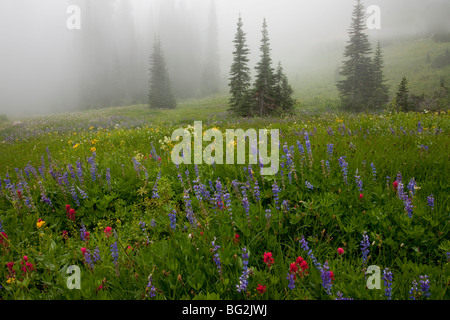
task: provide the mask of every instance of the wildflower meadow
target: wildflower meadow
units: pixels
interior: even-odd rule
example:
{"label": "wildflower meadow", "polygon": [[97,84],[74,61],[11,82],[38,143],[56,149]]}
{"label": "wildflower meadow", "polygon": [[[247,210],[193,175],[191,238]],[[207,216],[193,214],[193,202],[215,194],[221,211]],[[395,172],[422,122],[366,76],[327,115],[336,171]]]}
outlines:
{"label": "wildflower meadow", "polygon": [[450,247],[449,226],[449,115],[445,111],[424,113],[339,114],[302,115],[285,118],[224,119],[211,118],[204,122],[204,129],[278,129],[280,133],[279,151],[280,167],[276,175],[260,175],[261,164],[173,164],[170,154],[177,142],[171,140],[172,131],[181,128],[190,129],[193,123],[188,121],[145,121],[140,117],[101,117],[92,112],[74,114],[64,118],[50,117],[4,125],[0,131],[0,299],[71,300],[192,300],[448,300]]}

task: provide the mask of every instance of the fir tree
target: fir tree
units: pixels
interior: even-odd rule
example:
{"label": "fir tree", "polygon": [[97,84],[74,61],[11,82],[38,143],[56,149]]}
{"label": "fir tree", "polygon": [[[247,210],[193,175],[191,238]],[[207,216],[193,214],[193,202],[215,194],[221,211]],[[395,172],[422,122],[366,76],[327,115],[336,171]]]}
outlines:
{"label": "fir tree", "polygon": [[396,103],[399,110],[405,112],[410,111],[411,107],[409,96],[408,82],[405,76],[403,78],[399,86],[398,85],[398,90],[396,94]]}
{"label": "fir tree", "polygon": [[237,30],[234,41],[235,50],[233,53],[234,58],[230,70],[230,75],[229,84],[231,96],[229,100],[229,111],[239,116],[250,116],[251,114],[249,95],[249,91],[251,84],[250,68],[248,66],[249,59],[248,56],[250,52],[246,43],[246,35],[243,29],[243,22],[240,14],[237,25]]}
{"label": "fir tree", "polygon": [[168,71],[166,67],[165,59],[162,51],[161,44],[159,37],[155,36],[152,53],[150,60],[150,89],[149,100],[151,108],[166,109],[172,109],[176,107],[176,101],[173,95],[170,82]]}
{"label": "fir tree", "polygon": [[344,56],[347,59],[343,63],[340,74],[344,78],[337,83],[337,87],[339,91],[342,102],[345,109],[356,111],[362,111],[369,108],[373,90],[373,78],[371,75],[372,63],[370,55],[372,50],[366,33],[365,35],[366,25],[366,21],[364,12],[364,8],[360,0],[358,0],[354,8],[351,27],[349,31],[350,39],[345,49]]}
{"label": "fir tree", "polygon": [[278,67],[275,74],[275,79],[274,96],[276,103],[280,111],[287,113],[293,111],[296,101],[292,96],[293,94],[293,90],[288,81],[288,79],[282,68],[281,62],[279,62]]}
{"label": "fir tree", "polygon": [[205,95],[215,94],[219,91],[220,83],[219,49],[218,46],[218,30],[216,8],[215,1],[213,0],[211,3],[208,32],[206,48],[206,54],[205,58],[206,62],[204,66],[203,74],[202,79],[202,93]]}
{"label": "fir tree", "polygon": [[257,72],[253,92],[253,96],[255,100],[254,107],[254,111],[261,116],[269,115],[275,112],[276,106],[274,98],[274,71],[271,65],[272,65],[271,53],[269,35],[268,33],[266,19],[263,21],[261,45],[260,47],[261,57],[255,68]]}
{"label": "fir tree", "polygon": [[387,85],[386,85],[383,72],[384,62],[381,45],[378,41],[377,47],[373,61],[373,69],[372,73],[373,77],[373,97],[371,103],[375,108],[380,108],[388,102],[389,98],[389,90]]}

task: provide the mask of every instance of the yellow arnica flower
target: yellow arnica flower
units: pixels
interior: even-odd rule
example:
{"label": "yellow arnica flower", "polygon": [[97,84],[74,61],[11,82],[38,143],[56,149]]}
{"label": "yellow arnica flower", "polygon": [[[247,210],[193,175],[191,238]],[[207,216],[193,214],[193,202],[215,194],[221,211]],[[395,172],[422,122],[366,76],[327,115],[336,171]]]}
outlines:
{"label": "yellow arnica flower", "polygon": [[95,146],[94,148],[93,146],[90,150],[91,152],[95,152],[96,150]]}
{"label": "yellow arnica flower", "polygon": [[45,221],[40,220],[42,221],[37,222],[37,227],[38,229],[42,227],[44,224],[45,226]]}
{"label": "yellow arnica flower", "polygon": [[79,147],[79,144],[77,144],[73,146],[73,149],[75,149]]}
{"label": "yellow arnica flower", "polygon": [[6,282],[9,284],[11,284],[15,283],[15,278],[8,278]]}

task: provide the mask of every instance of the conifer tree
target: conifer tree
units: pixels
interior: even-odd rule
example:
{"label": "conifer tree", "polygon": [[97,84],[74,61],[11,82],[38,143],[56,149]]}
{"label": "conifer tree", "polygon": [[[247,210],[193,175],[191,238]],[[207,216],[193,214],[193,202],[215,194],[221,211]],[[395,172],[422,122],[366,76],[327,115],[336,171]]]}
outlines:
{"label": "conifer tree", "polygon": [[398,85],[398,90],[396,94],[396,103],[400,111],[404,111],[405,112],[410,111],[411,107],[409,96],[408,82],[405,76],[403,78],[399,86]]}
{"label": "conifer tree", "polygon": [[265,18],[263,22],[261,44],[260,48],[261,54],[260,59],[255,68],[257,73],[252,96],[254,97],[254,112],[260,116],[269,115],[275,112],[276,106],[274,98],[274,71],[271,65],[272,65],[270,42],[266,20]]}
{"label": "conifer tree", "polygon": [[337,83],[337,85],[344,109],[355,111],[362,111],[369,108],[373,90],[373,78],[371,74],[372,64],[372,60],[370,56],[371,52],[371,47],[366,33],[365,35],[366,23],[364,8],[360,0],[357,0],[353,13],[352,22],[349,32],[350,39],[345,49],[344,56],[347,59],[343,63],[340,74],[344,78]]}
{"label": "conifer tree", "polygon": [[240,14],[237,25],[237,31],[233,42],[234,42],[233,62],[230,69],[229,87],[231,96],[229,100],[229,111],[239,116],[251,116],[251,107],[249,97],[249,91],[251,84],[250,68],[248,66],[249,59],[248,56],[250,51],[248,48],[246,41],[246,34],[243,29],[243,22]]}
{"label": "conifer tree", "polygon": [[278,67],[275,74],[275,78],[274,97],[279,110],[286,113],[293,111],[296,101],[292,96],[293,94],[293,90],[291,86],[288,81],[288,79],[282,68],[281,62],[279,62]]}
{"label": "conifer tree", "polygon": [[382,52],[381,44],[382,43],[378,42],[375,54],[373,61],[373,69],[372,73],[373,77],[373,97],[371,103],[375,108],[379,108],[388,102],[389,98],[389,91],[388,87],[385,82],[383,71],[384,64],[384,60]]}
{"label": "conifer tree", "polygon": [[172,109],[176,107],[176,101],[173,95],[168,72],[159,37],[155,36],[152,53],[150,60],[150,87],[149,100],[151,108],[166,109]]}
{"label": "conifer tree", "polygon": [[216,5],[214,0],[212,0],[210,10],[208,33],[206,46],[205,61],[205,65],[203,66],[202,85],[202,94],[207,95],[214,94],[219,91],[220,83],[220,70],[218,40],[218,27],[216,9]]}

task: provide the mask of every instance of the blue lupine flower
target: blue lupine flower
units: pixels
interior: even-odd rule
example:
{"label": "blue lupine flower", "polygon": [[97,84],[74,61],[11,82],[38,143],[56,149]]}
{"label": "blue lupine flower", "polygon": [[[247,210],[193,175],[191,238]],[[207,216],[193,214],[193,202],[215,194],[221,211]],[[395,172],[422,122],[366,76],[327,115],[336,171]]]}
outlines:
{"label": "blue lupine flower", "polygon": [[113,259],[113,263],[117,265],[117,263],[119,255],[117,244],[117,242],[116,242],[111,245],[110,246],[111,255]]}
{"label": "blue lupine flower", "polygon": [[309,248],[308,243],[303,235],[302,236],[302,237],[300,241],[299,241],[301,244],[301,248],[305,251],[306,251],[308,255],[311,259],[313,262],[313,263],[319,271],[322,271],[322,266],[320,262],[319,263],[312,252],[312,249]]}
{"label": "blue lupine flower", "polygon": [[0,220],[0,232],[5,232],[3,228],[3,222],[1,218]]}
{"label": "blue lupine flower", "polygon": [[331,159],[332,158],[334,145],[332,144],[327,144],[327,149],[328,159]]}
{"label": "blue lupine flower", "polygon": [[429,291],[430,287],[430,282],[427,275],[422,275],[418,277],[420,278],[419,282],[421,294],[428,299],[431,294]]}
{"label": "blue lupine flower", "polygon": [[80,237],[82,241],[86,241],[87,240],[86,237],[86,229],[84,224],[82,223],[80,230]]}
{"label": "blue lupine flower", "polygon": [[417,185],[414,178],[412,178],[408,184],[408,186],[407,186],[410,193],[413,198],[415,194],[415,188]]}
{"label": "blue lupine flower", "polygon": [[111,189],[111,181],[110,168],[108,168],[106,169],[106,173],[105,175],[109,189],[110,191]]}
{"label": "blue lupine flower", "polygon": [[94,263],[101,260],[100,255],[100,250],[98,246],[94,249],[93,255]]}
{"label": "blue lupine flower", "polygon": [[175,230],[176,226],[176,211],[174,210],[173,209],[171,214],[169,214],[170,224],[170,226],[172,230]]}
{"label": "blue lupine flower", "polygon": [[377,173],[374,163],[372,163],[370,164],[372,169],[373,181],[376,181],[376,175]]}
{"label": "blue lupine flower", "polygon": [[155,183],[153,187],[153,188],[152,192],[153,190],[152,198],[159,198],[158,189],[158,181],[160,180],[161,176],[161,170],[160,170],[157,175]]}
{"label": "blue lupine flower", "polygon": [[413,208],[413,206],[412,199],[405,195],[403,199],[404,200],[404,204],[405,210],[407,213],[409,218],[412,218]]}
{"label": "blue lupine flower", "polygon": [[96,153],[97,152],[93,152],[92,157],[88,157],[88,162],[90,165],[90,169],[92,180],[92,181],[96,181],[97,171],[97,165],[95,161]]}
{"label": "blue lupine flower", "polygon": [[393,277],[392,272],[388,269],[390,268],[385,268],[385,270],[383,272],[383,277],[385,289],[385,295],[389,301],[390,300],[392,299],[392,283]]}
{"label": "blue lupine flower", "polygon": [[92,269],[94,268],[94,262],[93,264],[91,253],[89,249],[86,249],[85,254],[84,252],[85,261],[89,268]]}
{"label": "blue lupine flower", "polygon": [[83,185],[83,178],[82,165],[80,161],[81,160],[77,160],[76,165],[77,169],[76,172],[78,179],[81,185],[82,183]]}
{"label": "blue lupine flower", "polygon": [[75,203],[77,207],[80,207],[80,203],[76,192],[75,189],[74,185],[72,185],[70,189],[70,192]]}
{"label": "blue lupine flower", "polygon": [[[220,275],[222,275],[222,267],[220,257],[218,253],[216,253],[213,259],[216,264],[216,266]],[[212,240],[212,244],[213,248],[212,251],[215,252],[220,248],[220,246],[216,245],[214,240],[213,242]]]}
{"label": "blue lupine flower", "polygon": [[338,296],[334,299],[337,300],[353,300],[353,298],[347,298],[343,297],[343,294],[339,291],[335,294]]}
{"label": "blue lupine flower", "polygon": [[272,190],[274,198],[275,204],[276,209],[280,209],[279,204],[279,196],[280,190],[276,182],[275,180],[272,186]]}
{"label": "blue lupine flower", "polygon": [[246,246],[243,248],[242,249],[243,253],[242,254],[243,266],[243,270],[242,274],[239,279],[239,283],[240,284],[236,285],[237,289],[237,292],[246,292],[248,284],[248,257],[249,257]]}
{"label": "blue lupine flower", "polygon": [[295,288],[295,281],[294,277],[295,275],[291,273],[288,272],[287,275],[286,279],[289,280],[288,288],[292,290]]}
{"label": "blue lupine flower", "polygon": [[434,197],[431,193],[431,195],[427,197],[427,203],[431,208],[432,211],[434,208]]}
{"label": "blue lupine flower", "polygon": [[362,188],[363,183],[359,175],[358,174],[358,169],[356,169],[356,171],[355,178],[358,189],[361,192],[363,192],[363,186]]}
{"label": "blue lupine flower", "polygon": [[310,190],[313,190],[314,188],[312,184],[311,184],[307,181],[305,181],[306,188]]}
{"label": "blue lupine flower", "polygon": [[343,174],[343,178],[345,183],[348,184],[347,180],[348,168],[347,170],[348,164],[345,160],[346,157],[344,156],[339,158],[339,164],[341,168]]}
{"label": "blue lupine flower", "polygon": [[150,289],[149,295],[151,299],[152,298],[156,296],[156,289],[154,285],[153,284],[153,279],[151,274],[148,279],[149,279],[148,285],[146,285],[148,286],[146,287]]}
{"label": "blue lupine flower", "polygon": [[260,191],[257,179],[255,182],[254,188],[252,189],[254,189],[254,193],[255,199],[256,201],[260,201]]}
{"label": "blue lupine flower", "polygon": [[186,207],[186,216],[192,227],[195,229],[197,228],[197,221],[194,214],[191,203],[191,201],[187,192],[185,192],[183,197]]}
{"label": "blue lupine flower", "polygon": [[322,285],[326,291],[327,295],[331,295],[332,282],[331,275],[329,270],[328,261],[326,261],[323,266],[322,270],[321,271]]}
{"label": "blue lupine flower", "polygon": [[369,240],[369,236],[368,236],[366,231],[364,231],[363,236],[363,240],[359,243],[361,244],[361,248],[363,259],[363,265],[365,265],[367,261],[368,256],[370,251],[369,248],[370,244]]}
{"label": "blue lupine flower", "polygon": [[414,279],[413,278],[412,285],[409,292],[410,296],[409,298],[412,300],[416,300],[416,295],[418,292],[417,283],[418,282]]}

